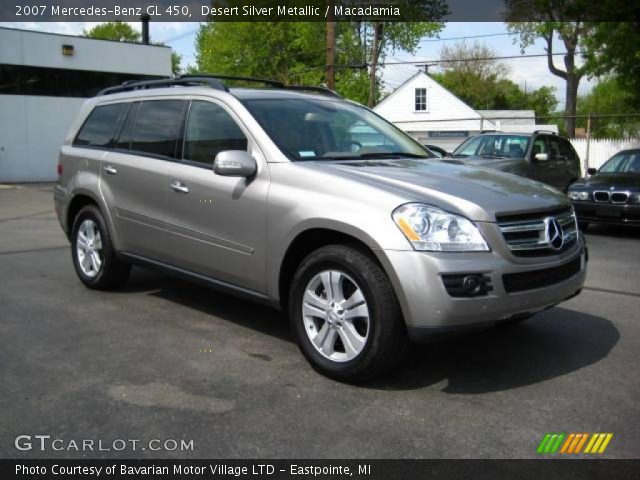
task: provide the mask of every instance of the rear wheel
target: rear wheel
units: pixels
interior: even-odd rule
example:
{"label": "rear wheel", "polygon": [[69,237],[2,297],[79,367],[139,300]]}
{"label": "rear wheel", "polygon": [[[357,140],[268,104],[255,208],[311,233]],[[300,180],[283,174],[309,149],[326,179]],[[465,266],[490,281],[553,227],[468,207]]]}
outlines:
{"label": "rear wheel", "polygon": [[406,341],[406,335],[399,307],[389,280],[378,264],[362,252],[349,246],[334,245],[323,247],[309,255],[299,267],[292,282],[289,311],[293,330],[302,353],[317,371],[337,380],[356,383],[372,379],[385,373],[395,366]]}
{"label": "rear wheel", "polygon": [[105,222],[99,209],[92,205],[87,205],[80,210],[74,220],[72,230],[72,256],[75,269],[80,280],[88,287],[94,289],[108,289],[117,287],[126,282],[132,266],[119,260],[113,247]]}

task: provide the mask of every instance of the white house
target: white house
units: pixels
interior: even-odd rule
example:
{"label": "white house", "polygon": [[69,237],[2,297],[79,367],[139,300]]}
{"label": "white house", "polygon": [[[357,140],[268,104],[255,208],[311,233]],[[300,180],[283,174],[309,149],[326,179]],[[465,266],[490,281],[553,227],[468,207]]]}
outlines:
{"label": "white house", "polygon": [[379,103],[373,110],[409,134],[421,143],[437,145],[449,151],[453,150],[469,136],[485,131],[528,132],[538,129],[555,129],[557,133],[557,126],[535,125],[535,111],[501,110],[475,110],[437,82],[423,71],[419,71]]}
{"label": "white house", "polygon": [[379,103],[373,110],[409,134],[423,144],[434,144],[451,151],[469,136],[484,130],[496,130],[496,126],[441,85],[422,71],[419,71]]}
{"label": "white house", "polygon": [[116,85],[131,79],[151,79],[171,76],[171,50],[167,47],[89,39],[80,37],[4,28],[0,28],[0,182],[26,182],[55,180],[58,153],[68,129],[84,100],[106,87]]}

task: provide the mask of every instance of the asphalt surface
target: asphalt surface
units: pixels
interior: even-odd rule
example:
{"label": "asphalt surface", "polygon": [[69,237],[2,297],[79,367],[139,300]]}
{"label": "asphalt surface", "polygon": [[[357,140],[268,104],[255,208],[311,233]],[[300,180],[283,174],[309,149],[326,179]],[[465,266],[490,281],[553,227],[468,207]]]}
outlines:
{"label": "asphalt surface", "polygon": [[[130,458],[534,458],[539,441],[548,432],[610,432],[614,434],[604,458],[640,458],[640,375],[638,371],[640,345],[640,229],[593,228],[587,237],[591,255],[587,286],[581,295],[520,325],[493,329],[412,348],[405,364],[392,375],[367,386],[349,386],[323,378],[309,367],[292,341],[287,324],[277,312],[153,272],[135,269],[127,287],[117,292],[94,292],[83,287],[74,274],[67,242],[52,211],[52,186],[43,185],[17,188],[0,187],[0,457],[7,458]],[[143,446],[151,439],[193,440],[193,451],[78,451],[66,449],[70,441],[103,440],[103,448],[113,446],[113,439],[138,439]],[[35,440],[31,450],[21,451],[13,446],[16,435],[42,435],[62,439],[63,451],[40,451]]]}

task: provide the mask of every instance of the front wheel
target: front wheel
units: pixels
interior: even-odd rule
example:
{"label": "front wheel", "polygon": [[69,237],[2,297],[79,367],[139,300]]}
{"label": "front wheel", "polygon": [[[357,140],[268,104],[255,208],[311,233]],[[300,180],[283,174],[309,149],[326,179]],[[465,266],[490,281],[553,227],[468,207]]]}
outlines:
{"label": "front wheel", "polygon": [[388,278],[378,264],[366,254],[352,247],[340,245],[331,245],[319,249],[312,253],[302,262],[293,279],[290,295],[289,316],[299,346],[303,354],[316,370],[336,380],[357,383],[372,379],[385,373],[396,365],[406,341],[406,335],[398,303]]}
{"label": "front wheel", "polygon": [[106,224],[99,209],[92,205],[87,205],[81,209],[75,218],[73,223],[71,239],[72,243],[71,247],[74,266],[78,277],[87,287],[100,290],[118,287],[126,281],[129,275],[131,266],[119,260],[113,247]]}

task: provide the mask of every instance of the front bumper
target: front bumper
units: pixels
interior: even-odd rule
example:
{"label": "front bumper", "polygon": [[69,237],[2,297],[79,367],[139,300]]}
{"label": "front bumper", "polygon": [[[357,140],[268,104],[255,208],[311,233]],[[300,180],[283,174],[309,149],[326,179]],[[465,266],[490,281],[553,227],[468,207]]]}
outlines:
{"label": "front bumper", "polygon": [[[582,235],[575,248],[557,257],[520,260],[508,260],[496,252],[476,253],[444,253],[401,251],[384,251],[384,262],[398,297],[411,340],[419,341],[436,333],[482,327],[523,315],[540,311],[553,306],[579,293],[583,286],[586,275],[587,251]],[[579,270],[563,279],[555,279],[549,284],[541,287],[510,293],[505,290],[503,275],[533,272],[566,266],[572,262],[579,262]],[[483,274],[490,278],[492,290],[483,296],[471,297],[453,297],[446,291],[441,275],[464,273]]]}
{"label": "front bumper", "polygon": [[573,203],[577,218],[580,222],[608,224],[625,225],[640,225],[640,204],[619,204],[601,203],[582,201],[574,201]]}

